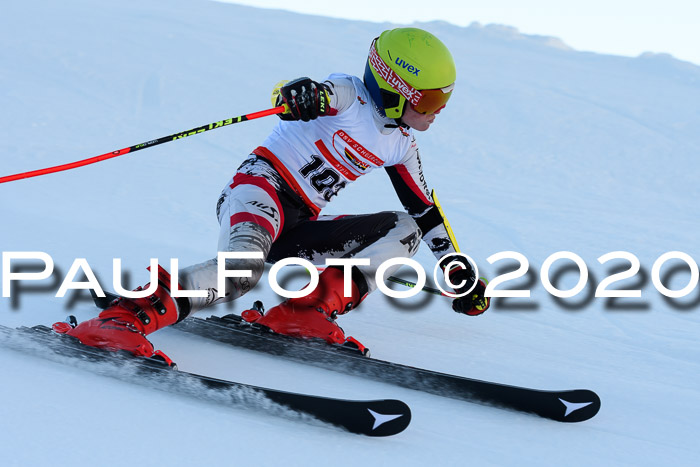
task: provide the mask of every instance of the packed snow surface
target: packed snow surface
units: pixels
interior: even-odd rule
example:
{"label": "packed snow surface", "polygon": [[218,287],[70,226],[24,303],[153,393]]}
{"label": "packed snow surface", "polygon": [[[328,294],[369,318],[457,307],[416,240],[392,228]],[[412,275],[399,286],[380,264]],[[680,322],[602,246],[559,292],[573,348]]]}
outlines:
{"label": "packed snow surface", "polygon": [[[600,394],[603,408],[593,420],[577,424],[566,424],[407,390],[228,347],[167,328],[151,336],[184,370],[253,384],[343,398],[399,398],[411,405],[414,420],[404,433],[390,438],[372,439],[251,410],[235,409],[130,384],[0,348],[0,461],[1,465],[691,465],[700,457],[700,286],[683,298],[665,299],[654,284],[656,259],[673,250],[699,260],[700,188],[700,68],[663,54],[626,58],[578,52],[553,39],[523,35],[508,27],[425,23],[453,52],[459,73],[453,98],[428,132],[417,134],[427,181],[437,192],[462,249],[478,262],[482,275],[492,278],[517,268],[515,260],[487,261],[502,250],[518,252],[529,260],[529,274],[498,287],[531,290],[530,298],[496,300],[486,315],[475,318],[452,313],[449,300],[424,294],[398,301],[376,293],[340,321],[346,332],[370,346],[374,357],[471,377],[544,389],[590,388]],[[332,19],[200,0],[26,1],[4,3],[0,17],[0,176],[57,165],[109,152],[223,119],[270,107],[269,92],[278,80],[306,76],[321,80],[334,71],[362,75],[370,40],[393,25]],[[0,301],[0,325],[50,324],[74,313],[81,321],[97,315],[86,291],[70,291],[63,299],[54,296],[75,258],[85,258],[105,289],[112,289],[112,258],[121,258],[133,288],[148,281],[146,266],[151,257],[191,264],[215,257],[218,227],[214,213],[219,192],[245,156],[265,138],[277,117],[268,117],[195,136],[75,170],[0,185],[0,243],[3,252],[44,251],[56,261],[54,275],[40,282],[22,282]],[[402,210],[386,176],[380,170],[346,188],[325,212],[333,214]],[[575,297],[558,299],[544,288],[539,272],[550,254],[567,250],[583,258],[589,271],[587,287]],[[640,272],[609,287],[641,290],[641,298],[594,298],[601,280],[630,266],[624,259],[601,264],[597,258],[614,251],[629,251],[641,261]],[[689,266],[679,259],[667,261],[657,274],[669,289],[680,290],[692,280]],[[246,298],[212,310],[213,314],[238,313],[258,298],[270,306],[279,301],[264,279]],[[558,260],[549,271],[552,283],[563,291],[575,286],[580,275],[571,260]],[[435,261],[424,246],[415,258],[431,273]],[[304,286],[303,276],[287,282],[289,288]]]}

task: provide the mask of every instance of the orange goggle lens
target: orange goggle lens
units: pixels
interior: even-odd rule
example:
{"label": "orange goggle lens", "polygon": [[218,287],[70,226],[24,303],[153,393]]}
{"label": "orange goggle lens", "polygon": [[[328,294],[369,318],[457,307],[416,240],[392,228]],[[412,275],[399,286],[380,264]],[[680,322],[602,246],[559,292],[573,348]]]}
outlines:
{"label": "orange goggle lens", "polygon": [[423,114],[432,114],[444,108],[451,95],[452,91],[454,88],[454,83],[446,87],[438,89],[420,90],[421,96],[417,104],[413,105],[412,108],[416,111]]}

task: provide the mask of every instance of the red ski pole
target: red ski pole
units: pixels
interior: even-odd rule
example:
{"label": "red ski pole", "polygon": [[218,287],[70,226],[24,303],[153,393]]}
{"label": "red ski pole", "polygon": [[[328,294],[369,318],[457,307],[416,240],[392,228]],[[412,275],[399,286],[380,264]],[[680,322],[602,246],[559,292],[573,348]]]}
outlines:
{"label": "red ski pole", "polygon": [[170,135],[122,149],[86,159],[52,167],[0,177],[0,183],[9,182],[72,169],[116,157],[161,144],[230,125],[271,115],[283,113],[289,109],[286,105],[282,105],[273,108],[215,122],[186,131]]}

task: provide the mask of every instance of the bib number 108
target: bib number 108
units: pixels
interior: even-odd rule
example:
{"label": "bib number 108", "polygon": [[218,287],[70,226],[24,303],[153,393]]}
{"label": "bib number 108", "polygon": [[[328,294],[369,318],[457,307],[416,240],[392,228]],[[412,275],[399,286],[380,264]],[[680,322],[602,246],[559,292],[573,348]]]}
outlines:
{"label": "bib number 108", "polygon": [[304,178],[308,178],[312,186],[326,201],[330,201],[333,196],[337,195],[338,191],[345,186],[345,181],[341,182],[341,177],[336,171],[329,167],[325,166],[324,162],[318,155],[311,155],[312,161],[300,168],[299,172]]}

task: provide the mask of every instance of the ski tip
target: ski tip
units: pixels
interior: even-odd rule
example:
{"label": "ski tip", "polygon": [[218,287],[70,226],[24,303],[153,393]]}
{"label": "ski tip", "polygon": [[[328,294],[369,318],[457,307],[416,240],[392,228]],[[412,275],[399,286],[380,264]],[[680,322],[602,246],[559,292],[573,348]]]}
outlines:
{"label": "ski tip", "polygon": [[601,407],[601,401],[598,395],[594,392],[590,390],[583,390],[577,390],[569,391],[558,396],[559,405],[557,406],[558,412],[551,418],[563,422],[579,422],[588,420],[594,417],[599,411]]}
{"label": "ski tip", "polygon": [[409,406],[401,400],[382,400],[368,403],[366,409],[361,426],[360,433],[368,436],[377,437],[383,437],[395,435],[404,431],[409,425],[411,421],[411,411]]}

